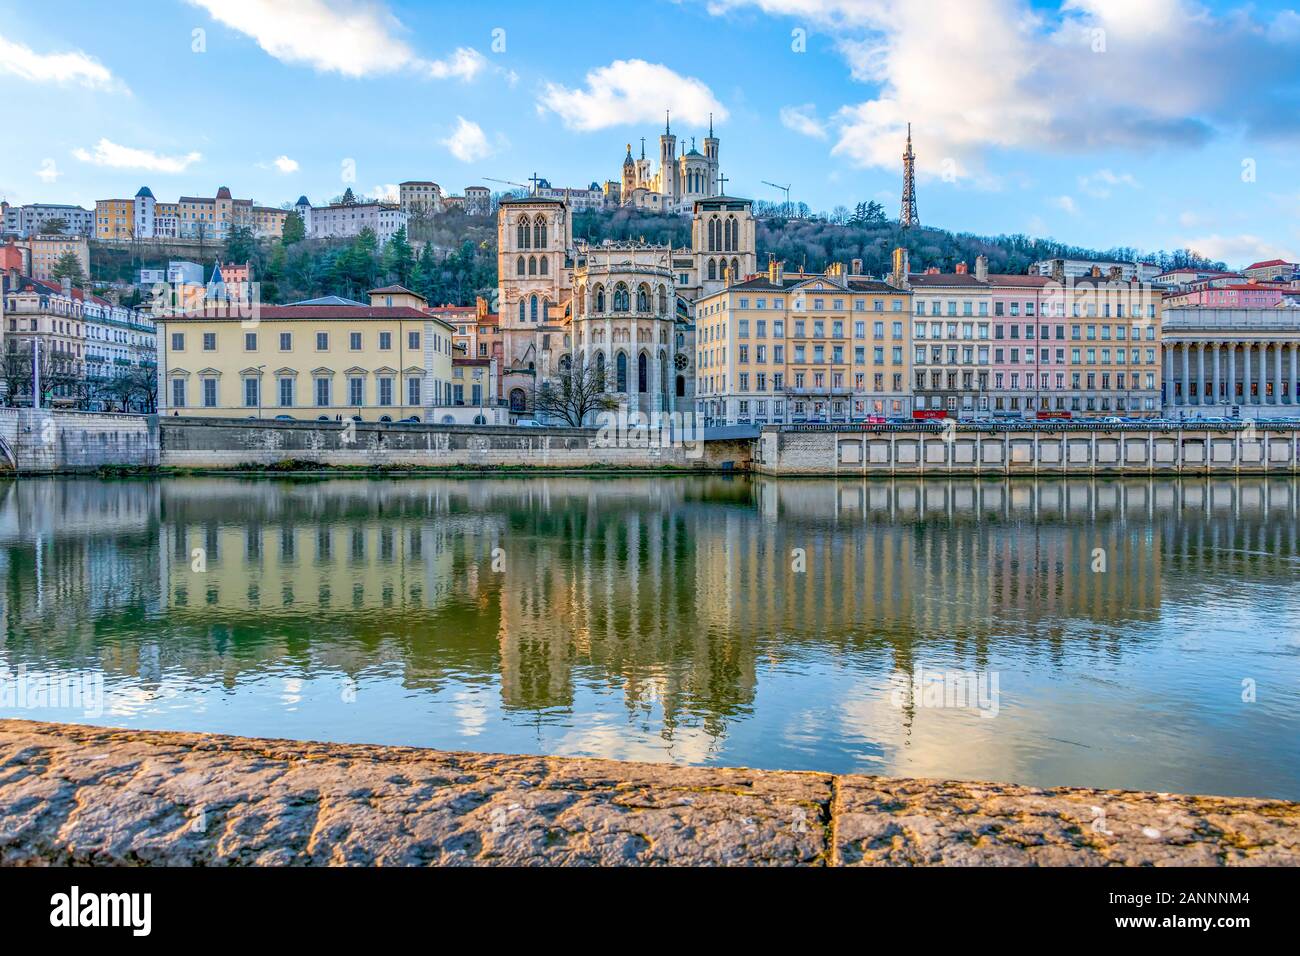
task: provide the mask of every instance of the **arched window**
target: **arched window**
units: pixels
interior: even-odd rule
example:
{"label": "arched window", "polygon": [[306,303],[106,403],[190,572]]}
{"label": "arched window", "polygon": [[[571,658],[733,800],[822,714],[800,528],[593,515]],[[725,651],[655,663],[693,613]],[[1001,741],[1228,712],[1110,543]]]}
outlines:
{"label": "arched window", "polygon": [[679,374],[676,379],[676,397],[685,398],[685,376]]}
{"label": "arched window", "polygon": [[658,292],[658,310],[661,315],[667,313],[667,299],[665,287],[660,286]]}
{"label": "arched window", "polygon": [[719,221],[717,217],[712,217],[708,223],[708,251],[719,251],[720,241],[720,236]]}
{"label": "arched window", "polygon": [[608,390],[608,384],[605,380],[606,369],[605,368],[605,358],[603,352],[597,352],[595,358],[595,363],[598,386],[603,390]]}
{"label": "arched window", "polygon": [[536,323],[538,320],[538,297],[535,295],[531,297],[530,304],[530,321]]}
{"label": "arched window", "polygon": [[645,393],[648,391],[647,384],[647,374],[648,360],[645,352],[641,352],[638,356],[637,373],[638,371],[638,393]]}
{"label": "arched window", "polygon": [[544,256],[540,258],[539,267],[539,275],[545,276],[549,274],[548,257]]}
{"label": "arched window", "polygon": [[715,280],[718,278],[716,262],[712,259],[708,260],[707,275],[708,279]]}
{"label": "arched window", "polygon": [[529,275],[536,275],[537,271],[537,264],[536,257],[530,255],[528,262],[528,271]]}
{"label": "arched window", "polygon": [[639,285],[637,291],[637,312],[649,312],[649,297],[647,289],[645,285]]}
{"label": "arched window", "polygon": [[602,286],[597,286],[595,291],[594,300],[594,309],[596,313],[604,313],[606,308],[605,301],[605,292]]}
{"label": "arched window", "polygon": [[731,281],[734,283],[740,281],[740,276],[739,263],[738,259],[733,258],[731,262]]}
{"label": "arched window", "polygon": [[521,276],[525,275],[526,270],[524,257],[519,256],[517,260],[517,275]]}
{"label": "arched window", "polygon": [[630,310],[630,297],[628,287],[621,282],[616,285],[613,298],[613,310],[617,312],[621,311],[625,312]]}
{"label": "arched window", "polygon": [[523,324],[526,320],[526,306],[525,301],[521,299],[519,303],[519,322]]}
{"label": "arched window", "polygon": [[528,222],[526,217],[521,216],[518,221],[517,232],[517,247],[520,249],[528,249],[530,244],[529,242],[530,234]]}
{"label": "arched window", "polygon": [[669,372],[665,351],[661,350],[659,354],[659,361],[660,381],[658,384],[658,394],[667,394],[668,390]]}
{"label": "arched window", "polygon": [[559,363],[560,370],[564,373],[568,373],[571,367],[571,360],[569,355],[566,354],[561,356]]}
{"label": "arched window", "polygon": [[726,242],[725,251],[734,251],[738,250],[738,223],[735,217],[728,217],[726,225]]}
{"label": "arched window", "polygon": [[522,388],[515,388],[509,393],[510,411],[518,413],[526,410],[526,394]]}
{"label": "arched window", "polygon": [[619,352],[616,359],[616,386],[615,391],[620,392],[627,392],[627,382],[628,366],[626,353]]}
{"label": "arched window", "polygon": [[534,222],[533,232],[534,246],[539,249],[544,249],[547,245],[547,228],[545,218],[539,215]]}

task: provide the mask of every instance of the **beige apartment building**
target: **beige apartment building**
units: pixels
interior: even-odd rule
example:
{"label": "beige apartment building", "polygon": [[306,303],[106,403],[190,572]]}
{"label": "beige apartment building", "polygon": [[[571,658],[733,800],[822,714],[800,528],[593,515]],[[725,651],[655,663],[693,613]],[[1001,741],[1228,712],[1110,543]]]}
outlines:
{"label": "beige apartment building", "polygon": [[861,265],[834,264],[823,274],[786,273],[780,263],[772,262],[766,274],[731,285],[701,299],[697,305],[695,354],[696,412],[708,424],[853,422],[875,417],[906,417],[912,410],[909,375],[910,293],[880,280],[860,275]]}
{"label": "beige apartment building", "polygon": [[245,303],[221,303],[195,312],[158,318],[159,414],[223,417],[291,418],[298,420],[427,421],[434,408],[451,402],[453,326],[413,306],[424,301],[407,290],[395,287],[373,291],[370,306],[330,299],[252,309]]}

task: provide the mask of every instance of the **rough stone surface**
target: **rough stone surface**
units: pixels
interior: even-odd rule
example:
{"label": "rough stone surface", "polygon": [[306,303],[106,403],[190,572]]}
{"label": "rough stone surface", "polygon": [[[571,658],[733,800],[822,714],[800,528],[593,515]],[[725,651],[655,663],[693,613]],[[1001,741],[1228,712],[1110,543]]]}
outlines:
{"label": "rough stone surface", "polygon": [[1285,802],[1069,789],[1044,790],[1003,785],[624,763],[607,760],[493,755],[114,729],[0,720],[0,863],[11,865],[482,865],[667,865],[1200,864],[1300,864],[1300,805]]}

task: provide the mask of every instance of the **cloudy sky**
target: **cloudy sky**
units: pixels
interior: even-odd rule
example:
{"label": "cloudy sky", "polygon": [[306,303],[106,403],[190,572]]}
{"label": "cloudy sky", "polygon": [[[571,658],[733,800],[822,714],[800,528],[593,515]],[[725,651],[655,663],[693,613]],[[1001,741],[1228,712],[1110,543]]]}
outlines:
{"label": "cloudy sky", "polygon": [[1285,3],[1198,3],[1176,0],[649,0],[636,4],[503,2],[471,4],[406,0],[52,0],[45,4],[0,0],[0,82],[8,129],[0,159],[0,195],[13,202],[58,201],[92,205],[96,198],[128,197],[145,183],[164,201],[229,185],[235,194],[274,206],[305,193],[319,203],[351,186],[373,195],[404,179],[433,179],[452,192],[494,178],[521,182],[535,172],[561,187],[617,177],[627,141],[655,153],[666,108],[680,137],[702,139],[712,112],[730,193],[779,200],[772,183],[791,184],[793,197],[821,210],[877,198],[896,216],[905,124],[913,124],[922,222],[964,232],[1026,232],[1091,246],[1192,247],[1237,265],[1259,258],[1300,256],[1300,14]]}

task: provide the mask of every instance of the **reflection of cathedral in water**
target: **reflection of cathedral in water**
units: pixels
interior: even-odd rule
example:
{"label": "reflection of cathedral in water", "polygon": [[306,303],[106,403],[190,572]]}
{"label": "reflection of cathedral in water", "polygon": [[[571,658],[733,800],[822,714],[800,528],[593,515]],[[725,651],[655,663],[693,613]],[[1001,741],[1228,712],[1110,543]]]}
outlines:
{"label": "reflection of cathedral in water", "polygon": [[435,689],[451,681],[495,681],[505,708],[542,712],[575,707],[585,689],[620,693],[630,712],[655,715],[666,737],[686,723],[716,734],[753,704],[763,670],[808,648],[881,649],[881,665],[908,668],[936,647],[978,666],[995,641],[1029,654],[1057,655],[1064,642],[1087,642],[1106,654],[1122,653],[1169,596],[1172,569],[1181,600],[1192,600],[1222,572],[1273,583],[1297,547],[1297,486],[1286,480],[838,482],[690,478],[522,478],[271,482],[218,479],[121,482],[25,482],[0,486],[0,573],[4,648],[27,658],[73,654],[118,673],[148,675],[170,668],[235,683],[244,672],[283,666],[356,676],[379,667],[413,689]]}

